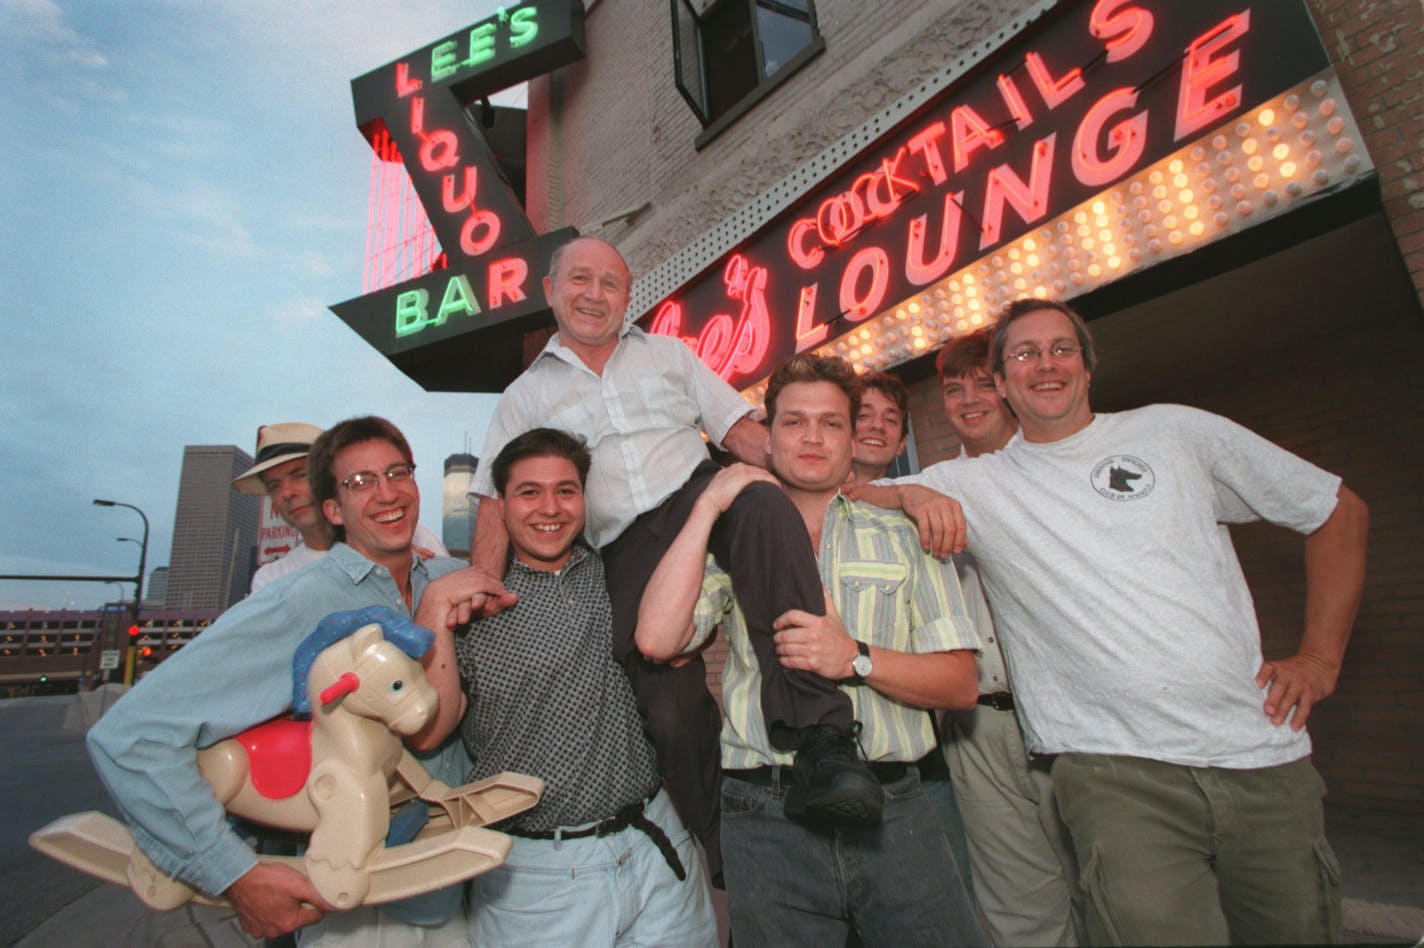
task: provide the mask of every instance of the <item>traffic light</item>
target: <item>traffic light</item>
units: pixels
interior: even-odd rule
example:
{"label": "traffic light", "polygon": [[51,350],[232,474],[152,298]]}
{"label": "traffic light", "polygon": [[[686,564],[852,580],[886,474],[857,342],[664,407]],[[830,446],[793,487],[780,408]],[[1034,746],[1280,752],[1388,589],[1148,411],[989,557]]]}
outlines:
{"label": "traffic light", "polygon": [[142,657],[146,659],[152,657],[152,648],[148,646],[143,646],[140,653]]}
{"label": "traffic light", "polygon": [[131,641],[137,639],[140,634],[140,628],[137,624],[133,624],[128,629],[128,635]]}

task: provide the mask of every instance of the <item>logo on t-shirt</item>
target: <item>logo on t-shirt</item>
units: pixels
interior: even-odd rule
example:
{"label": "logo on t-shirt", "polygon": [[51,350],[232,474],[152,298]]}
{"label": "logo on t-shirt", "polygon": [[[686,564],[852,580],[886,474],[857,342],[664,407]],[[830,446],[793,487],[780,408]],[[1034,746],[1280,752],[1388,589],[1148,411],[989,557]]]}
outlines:
{"label": "logo on t-shirt", "polygon": [[1150,493],[1155,485],[1155,473],[1145,461],[1130,455],[1115,455],[1107,458],[1098,463],[1092,472],[1091,481],[1095,489],[1103,496],[1112,500],[1124,501],[1140,499]]}

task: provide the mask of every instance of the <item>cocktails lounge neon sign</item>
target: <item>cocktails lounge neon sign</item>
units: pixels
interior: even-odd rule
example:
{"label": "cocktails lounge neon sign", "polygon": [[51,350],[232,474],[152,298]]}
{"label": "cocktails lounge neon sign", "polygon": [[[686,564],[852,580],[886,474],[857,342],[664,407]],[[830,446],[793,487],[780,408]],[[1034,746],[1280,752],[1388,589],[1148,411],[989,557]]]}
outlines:
{"label": "cocktails lounge neon sign", "polygon": [[709,365],[740,388],[752,383],[793,352],[811,349],[1036,226],[1275,93],[1329,65],[1303,4],[1286,0],[1167,2],[1102,0],[1073,6],[1018,39],[994,60],[866,152],[771,226],[741,245],[722,265],[656,306],[648,325],[652,331],[682,337]]}

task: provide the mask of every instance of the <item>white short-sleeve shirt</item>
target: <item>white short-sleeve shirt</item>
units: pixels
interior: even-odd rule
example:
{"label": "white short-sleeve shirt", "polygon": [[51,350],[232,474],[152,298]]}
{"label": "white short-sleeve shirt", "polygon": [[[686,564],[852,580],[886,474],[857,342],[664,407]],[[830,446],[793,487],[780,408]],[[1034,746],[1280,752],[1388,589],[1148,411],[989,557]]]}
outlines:
{"label": "white short-sleeve shirt", "polygon": [[1031,444],[1018,433],[1001,452],[934,465],[912,479],[960,500],[1006,658],[1029,748],[1037,753],[1080,752],[1137,756],[1192,766],[1265,767],[1297,760],[1311,750],[1307,733],[1272,724],[1262,711],[1265,695],[1253,682],[1262,660],[1254,607],[1226,525],[1263,519],[1307,534],[1320,526],[1334,509],[1341,480],[1222,417],[1180,406],[1158,405],[1127,412],[1096,415],[1088,427],[1061,441]]}
{"label": "white short-sleeve shirt", "polygon": [[593,372],[554,336],[526,371],[502,394],[489,428],[470,495],[495,496],[489,465],[509,440],[535,427],[550,427],[582,436],[588,444],[593,460],[586,490],[588,540],[598,549],[617,538],[636,517],[652,509],[683,485],[697,465],[709,457],[703,433],[719,446],[729,429],[753,407],[697,357],[682,341],[627,326],[601,375]]}

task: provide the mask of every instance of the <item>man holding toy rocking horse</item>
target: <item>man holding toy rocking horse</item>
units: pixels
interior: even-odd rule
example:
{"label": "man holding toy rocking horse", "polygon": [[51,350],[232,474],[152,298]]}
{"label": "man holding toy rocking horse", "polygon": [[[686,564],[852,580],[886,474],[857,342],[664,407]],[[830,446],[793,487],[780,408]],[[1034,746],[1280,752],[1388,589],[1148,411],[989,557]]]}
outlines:
{"label": "man holding toy rocking horse", "polygon": [[[449,558],[419,559],[410,547],[420,503],[409,445],[396,427],[382,418],[364,417],[343,421],[321,435],[312,447],[308,465],[315,499],[338,534],[332,551],[308,568],[275,581],[227,611],[209,628],[147,676],[89,731],[88,743],[97,771],[132,828],[136,842],[159,870],[211,896],[227,898],[249,935],[270,938],[319,922],[332,907],[320,897],[304,874],[280,864],[261,862],[228,824],[223,809],[197,768],[197,750],[288,711],[293,691],[292,658],[298,644],[330,613],[383,604],[410,613],[422,599],[466,603],[478,590],[469,588],[469,571],[441,580],[465,564]],[[359,940],[372,944],[464,944],[464,913],[448,918],[457,901],[447,902],[444,912],[416,917],[396,904],[326,917],[319,941]],[[456,741],[422,760],[433,776],[452,785],[460,784],[469,765]],[[455,660],[439,639],[422,661],[429,669]]]}

